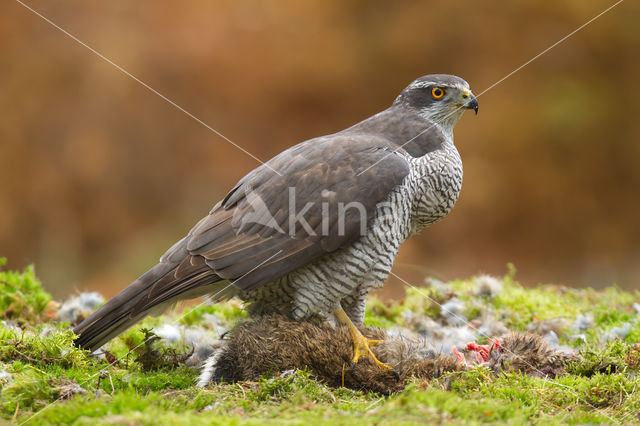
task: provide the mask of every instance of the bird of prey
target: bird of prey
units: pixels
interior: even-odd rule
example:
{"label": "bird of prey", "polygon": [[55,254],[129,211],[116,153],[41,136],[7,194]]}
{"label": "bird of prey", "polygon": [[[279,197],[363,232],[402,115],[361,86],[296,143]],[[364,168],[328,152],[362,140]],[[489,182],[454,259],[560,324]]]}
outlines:
{"label": "bird of prey", "polygon": [[403,240],[441,219],[453,208],[461,188],[463,172],[461,159],[453,141],[453,128],[466,109],[478,110],[478,104],[466,81],[454,75],[437,74],[419,77],[402,91],[389,108],[340,132],[308,140],[286,150],[250,172],[202,219],[161,257],[159,262],[75,328],[77,346],[94,350],[148,315],[157,315],[176,301],[206,295],[216,302],[235,296],[243,300],[250,315],[280,313],[298,321],[318,314],[331,323],[343,323],[349,327],[354,343],[354,363],[363,355],[369,355],[379,366],[388,367],[377,360],[369,347],[380,342],[366,339],[355,326],[363,324],[366,296],[371,289],[382,286],[390,273],[395,257]]}

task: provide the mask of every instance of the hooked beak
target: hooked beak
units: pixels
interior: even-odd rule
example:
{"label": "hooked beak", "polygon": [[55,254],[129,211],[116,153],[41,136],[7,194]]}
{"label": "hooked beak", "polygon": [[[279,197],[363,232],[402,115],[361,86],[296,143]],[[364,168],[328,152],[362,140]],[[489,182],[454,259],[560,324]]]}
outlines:
{"label": "hooked beak", "polygon": [[466,109],[474,109],[476,116],[479,108],[477,98],[469,90],[465,90],[462,96],[464,100],[461,105]]}

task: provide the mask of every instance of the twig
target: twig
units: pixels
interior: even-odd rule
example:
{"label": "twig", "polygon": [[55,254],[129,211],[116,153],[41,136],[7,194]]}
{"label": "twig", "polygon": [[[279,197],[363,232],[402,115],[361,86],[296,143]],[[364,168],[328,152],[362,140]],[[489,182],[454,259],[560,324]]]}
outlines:
{"label": "twig", "polygon": [[17,417],[19,411],[20,403],[20,398],[18,398],[17,401],[16,409],[13,416],[13,420],[15,421]]}

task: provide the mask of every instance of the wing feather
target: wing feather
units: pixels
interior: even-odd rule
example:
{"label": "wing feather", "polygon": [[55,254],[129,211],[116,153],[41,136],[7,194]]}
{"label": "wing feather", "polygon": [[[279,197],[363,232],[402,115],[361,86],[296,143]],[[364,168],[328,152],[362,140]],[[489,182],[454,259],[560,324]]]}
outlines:
{"label": "wing feather", "polygon": [[[282,153],[244,177],[210,213],[193,228],[188,237],[187,248],[191,256],[201,256],[216,275],[235,282],[236,286],[244,290],[250,290],[282,276],[333,251],[344,247],[360,237],[361,222],[373,220],[376,208],[409,173],[409,163],[403,155],[392,151],[398,147],[387,140],[373,135],[337,134],[306,141]],[[340,209],[353,201],[364,207],[365,216],[361,217],[355,209],[347,211],[342,230],[339,218]]]}

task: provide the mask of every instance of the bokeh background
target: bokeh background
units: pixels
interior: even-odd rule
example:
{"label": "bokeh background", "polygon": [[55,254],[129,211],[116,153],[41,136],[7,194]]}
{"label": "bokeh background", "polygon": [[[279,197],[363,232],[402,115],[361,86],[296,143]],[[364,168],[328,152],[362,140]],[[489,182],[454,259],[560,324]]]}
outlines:
{"label": "bokeh background", "polygon": [[[438,72],[460,74],[478,94],[613,3],[580,0],[523,2],[450,0],[441,2],[401,1],[194,1],[190,2],[56,1],[32,0],[29,5],[264,161],[301,140],[338,131],[387,107],[403,87],[419,75]],[[14,269],[33,262],[47,289],[60,299],[78,289],[98,289],[110,297],[148,268],[257,162],[14,1],[0,4],[0,252]],[[528,285],[547,282],[577,286],[640,287],[640,119],[640,2],[626,1],[480,97],[480,115],[467,114],[456,127],[456,142],[464,160],[465,178],[461,198],[448,218],[404,244],[394,271],[415,285],[428,275],[441,279],[461,278],[480,273],[503,274],[509,261],[517,266],[519,280]],[[382,296],[400,297],[403,285],[392,278]]]}

